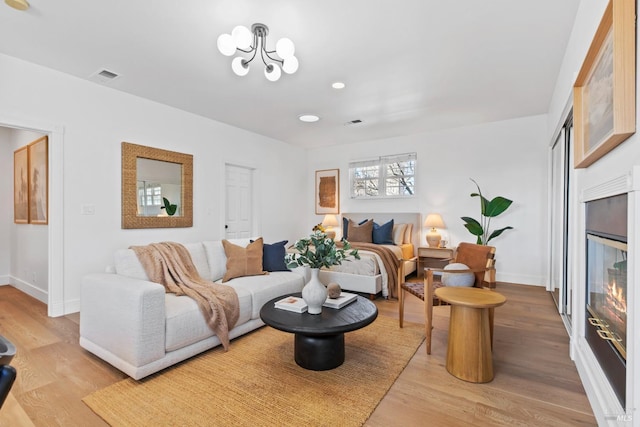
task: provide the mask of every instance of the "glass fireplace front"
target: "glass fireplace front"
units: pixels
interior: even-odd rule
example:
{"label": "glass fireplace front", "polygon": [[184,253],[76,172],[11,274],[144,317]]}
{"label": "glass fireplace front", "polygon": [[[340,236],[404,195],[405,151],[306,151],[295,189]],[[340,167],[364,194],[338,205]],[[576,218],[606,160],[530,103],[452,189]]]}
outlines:
{"label": "glass fireplace front", "polygon": [[626,360],[627,300],[627,244],[619,241],[590,234],[587,234],[587,308],[589,316],[589,323],[598,328],[597,333],[601,339],[609,341],[622,358]]}

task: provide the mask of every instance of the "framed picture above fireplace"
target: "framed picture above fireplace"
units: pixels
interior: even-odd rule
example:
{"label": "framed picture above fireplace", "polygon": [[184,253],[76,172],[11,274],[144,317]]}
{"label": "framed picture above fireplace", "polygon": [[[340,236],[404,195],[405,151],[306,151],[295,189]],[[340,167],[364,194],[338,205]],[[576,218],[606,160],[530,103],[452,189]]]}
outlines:
{"label": "framed picture above fireplace", "polygon": [[635,4],[636,0],[610,0],[595,35],[576,80],[573,91],[574,120],[575,126],[575,149],[574,168],[588,167],[635,133]]}

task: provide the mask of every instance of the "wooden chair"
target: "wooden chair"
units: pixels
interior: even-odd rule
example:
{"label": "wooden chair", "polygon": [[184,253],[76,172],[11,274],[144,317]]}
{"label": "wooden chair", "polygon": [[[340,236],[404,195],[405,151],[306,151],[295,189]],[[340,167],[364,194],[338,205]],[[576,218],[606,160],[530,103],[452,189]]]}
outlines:
{"label": "wooden chair", "polygon": [[[403,328],[404,306],[405,292],[423,300],[425,307],[425,329],[427,354],[431,354],[431,341],[433,317],[434,293],[435,289],[444,285],[440,282],[434,280],[434,272],[444,272],[448,274],[475,273],[474,287],[495,289],[495,270],[494,265],[495,247],[466,243],[461,243],[457,249],[455,257],[452,262],[465,264],[470,269],[460,270],[446,270],[438,268],[426,268],[424,283],[410,283],[399,281],[398,293],[399,305],[399,325]],[[491,339],[493,335],[493,309],[489,310]]]}

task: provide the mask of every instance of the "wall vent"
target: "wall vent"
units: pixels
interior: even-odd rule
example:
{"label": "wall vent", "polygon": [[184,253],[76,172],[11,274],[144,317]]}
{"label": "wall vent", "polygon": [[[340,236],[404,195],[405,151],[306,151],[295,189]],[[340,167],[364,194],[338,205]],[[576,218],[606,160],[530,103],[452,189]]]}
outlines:
{"label": "wall vent", "polygon": [[115,80],[120,77],[120,75],[112,71],[105,69],[100,69],[94,73],[88,78],[91,80],[100,83],[109,83]]}

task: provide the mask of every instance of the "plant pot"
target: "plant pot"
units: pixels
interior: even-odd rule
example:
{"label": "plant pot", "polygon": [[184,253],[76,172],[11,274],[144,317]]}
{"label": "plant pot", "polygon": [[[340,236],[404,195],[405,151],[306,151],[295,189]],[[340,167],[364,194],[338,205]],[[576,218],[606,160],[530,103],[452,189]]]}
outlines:
{"label": "plant pot", "polygon": [[311,268],[311,277],[307,284],[302,288],[302,297],[308,307],[307,312],[310,314],[320,314],[322,310],[322,306],[327,297],[327,289],[320,281],[318,277],[319,269],[317,268]]}

